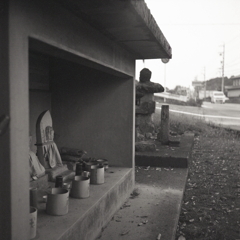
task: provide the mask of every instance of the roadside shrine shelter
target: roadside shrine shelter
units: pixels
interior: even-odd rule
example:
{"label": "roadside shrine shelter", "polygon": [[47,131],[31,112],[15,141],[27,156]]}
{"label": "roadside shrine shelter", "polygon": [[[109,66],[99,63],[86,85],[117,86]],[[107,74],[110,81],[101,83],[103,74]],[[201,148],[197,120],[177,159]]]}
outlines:
{"label": "roadside shrine shelter", "polygon": [[1,32],[0,45],[1,59],[0,70],[1,74],[0,89],[0,157],[1,161],[0,174],[0,181],[2,185],[0,191],[0,235],[3,240],[24,240],[29,239],[29,157],[29,135],[32,135],[32,151],[36,151],[36,122],[39,114],[48,109],[51,113],[55,135],[55,141],[58,148],[65,147],[79,148],[87,151],[89,157],[103,158],[108,159],[110,168],[104,184],[96,186],[90,186],[91,196],[86,199],[75,199],[69,198],[69,213],[63,216],[48,216],[44,210],[38,212],[37,225],[37,235],[35,239],[73,239],[90,240],[95,238],[134,189],[135,119],[135,59],[144,59],[171,58],[171,48],[143,0],[43,0],[39,1],[27,0],[2,0],[0,4],[0,22]]}

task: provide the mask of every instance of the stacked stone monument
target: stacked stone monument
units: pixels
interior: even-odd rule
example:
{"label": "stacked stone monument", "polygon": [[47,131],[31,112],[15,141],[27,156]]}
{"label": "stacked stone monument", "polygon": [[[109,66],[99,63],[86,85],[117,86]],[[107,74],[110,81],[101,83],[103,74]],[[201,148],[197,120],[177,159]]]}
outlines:
{"label": "stacked stone monument", "polygon": [[135,145],[136,151],[156,151],[156,147],[153,141],[148,141],[155,138],[156,130],[152,118],[152,114],[155,113],[155,106],[156,104],[154,100],[154,93],[164,92],[164,89],[161,84],[150,82],[152,72],[146,68],[145,68],[140,71],[140,76],[139,81],[140,82],[136,81],[136,141]]}

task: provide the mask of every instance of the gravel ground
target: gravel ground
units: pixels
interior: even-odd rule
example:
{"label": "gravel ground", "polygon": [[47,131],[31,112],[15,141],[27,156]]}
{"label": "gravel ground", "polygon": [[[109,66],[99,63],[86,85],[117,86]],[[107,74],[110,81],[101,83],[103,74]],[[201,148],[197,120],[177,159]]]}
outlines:
{"label": "gravel ground", "polygon": [[233,134],[223,130],[213,129],[213,131],[209,128],[210,131],[196,134],[194,145],[192,160],[189,164],[189,174],[186,187],[180,217],[176,237],[176,239],[197,240],[240,240],[240,152],[240,138]]}

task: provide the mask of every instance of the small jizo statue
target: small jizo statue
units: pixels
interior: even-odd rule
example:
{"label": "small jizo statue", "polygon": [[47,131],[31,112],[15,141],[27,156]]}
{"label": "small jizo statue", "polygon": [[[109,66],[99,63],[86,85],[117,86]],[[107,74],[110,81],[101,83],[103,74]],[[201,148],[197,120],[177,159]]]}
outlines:
{"label": "small jizo statue", "polygon": [[[33,151],[32,152],[29,146],[29,168],[30,176],[30,180],[37,180],[37,179],[45,174],[45,169],[39,161],[38,157],[36,155]],[[29,145],[31,145],[32,138],[30,135],[29,140]]]}
{"label": "small jizo statue", "polygon": [[57,147],[54,141],[54,131],[52,125],[52,118],[50,113],[48,109],[39,115],[36,126],[36,132],[37,144],[36,142],[37,150],[37,154],[39,159],[41,163],[46,169],[63,166],[61,157]]}

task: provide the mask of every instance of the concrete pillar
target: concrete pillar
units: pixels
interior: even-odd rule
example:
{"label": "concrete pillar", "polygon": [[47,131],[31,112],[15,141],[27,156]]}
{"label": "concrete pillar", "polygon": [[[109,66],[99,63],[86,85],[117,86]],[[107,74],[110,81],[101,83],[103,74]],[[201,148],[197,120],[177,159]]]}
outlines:
{"label": "concrete pillar", "polygon": [[167,145],[169,142],[169,105],[162,105],[161,112],[161,138],[160,136],[162,144]]}
{"label": "concrete pillar", "polygon": [[29,239],[29,169],[28,156],[29,152],[28,147],[29,138],[28,87],[28,38],[25,34],[25,26],[22,25],[24,18],[19,16],[16,10],[13,6],[14,2],[21,3],[18,1],[11,1],[3,0],[1,3],[0,30],[1,28],[0,47],[0,70],[1,74],[0,87],[0,117],[4,116],[8,116],[10,120],[9,124],[0,137],[0,157],[1,161],[0,174],[1,189],[0,190],[0,238],[11,240],[24,240]]}

